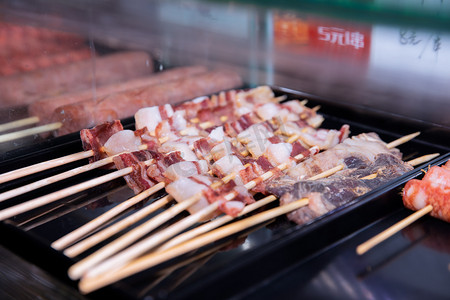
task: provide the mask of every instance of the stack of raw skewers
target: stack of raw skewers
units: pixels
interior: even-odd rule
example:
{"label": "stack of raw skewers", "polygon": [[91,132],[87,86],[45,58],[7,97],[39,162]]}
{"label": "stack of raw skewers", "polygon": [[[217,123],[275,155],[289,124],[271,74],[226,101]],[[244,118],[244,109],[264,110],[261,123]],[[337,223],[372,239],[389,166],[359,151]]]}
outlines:
{"label": "stack of raw skewers", "polygon": [[[134,131],[124,129],[119,121],[108,122],[81,131],[81,137],[85,151],[72,155],[70,159],[91,159],[89,164],[1,194],[0,199],[4,201],[51,183],[100,167],[108,167],[112,170],[106,175],[0,210],[0,220],[12,219],[16,216],[117,178],[123,177],[135,195],[93,220],[53,242],[52,247],[73,258],[79,257],[89,249],[114,236],[118,237],[76,263],[69,269],[69,275],[73,280],[80,279],[80,291],[87,293],[183,254],[286,213],[290,220],[299,224],[305,224],[412,170],[414,165],[431,158],[427,157],[417,161],[403,162],[401,152],[395,147],[417,136],[417,133],[387,144],[374,133],[364,133],[350,138],[350,127],[344,123],[338,130],[319,128],[324,118],[314,108],[308,108],[305,102],[294,100],[279,103],[284,97],[276,97],[268,86],[245,90],[229,90],[210,97],[202,97],[174,106],[168,104],[139,109],[135,115],[136,127]],[[107,226],[110,221],[163,188],[167,192],[166,196]],[[0,177],[2,183],[40,169],[31,167],[7,173]],[[279,198],[281,205],[247,217],[248,213]],[[160,228],[184,211],[188,211],[190,215],[162,229]],[[150,214],[165,207],[164,211],[149,219]],[[53,163],[64,163],[68,158],[61,158]],[[129,229],[139,221],[140,225]]]}

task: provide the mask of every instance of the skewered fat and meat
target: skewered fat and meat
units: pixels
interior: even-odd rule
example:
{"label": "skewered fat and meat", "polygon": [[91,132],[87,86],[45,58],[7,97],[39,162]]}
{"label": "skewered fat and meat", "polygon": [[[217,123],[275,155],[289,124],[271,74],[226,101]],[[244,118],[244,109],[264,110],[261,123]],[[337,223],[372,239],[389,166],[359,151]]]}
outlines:
{"label": "skewered fat and meat", "polygon": [[279,180],[274,180],[268,184],[268,191],[280,197],[281,206],[304,197],[309,198],[309,205],[288,214],[288,218],[298,224],[304,224],[338,207],[339,207],[389,181],[413,169],[410,165],[404,162],[396,156],[388,153],[375,154],[373,162],[364,161],[361,157],[348,156],[345,160],[347,164],[347,168],[327,178],[312,181],[308,180],[302,180],[298,181],[291,178],[283,178]]}

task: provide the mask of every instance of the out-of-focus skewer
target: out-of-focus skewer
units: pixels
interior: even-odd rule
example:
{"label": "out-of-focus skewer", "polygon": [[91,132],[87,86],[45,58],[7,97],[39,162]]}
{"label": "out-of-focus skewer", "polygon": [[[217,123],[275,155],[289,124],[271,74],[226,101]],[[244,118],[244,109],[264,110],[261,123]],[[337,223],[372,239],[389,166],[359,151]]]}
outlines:
{"label": "out-of-focus skewer", "polygon": [[[54,249],[61,250],[94,230],[100,226],[118,215],[128,209],[152,195],[158,191],[164,188],[165,184],[161,182],[137,195],[119,204],[98,217],[94,219],[82,226],[52,243],[51,245]],[[157,205],[153,205],[152,207],[156,206],[155,210],[159,208],[158,204],[162,206],[168,202],[167,201],[157,200]]]}
{"label": "out-of-focus skewer", "polygon": [[432,205],[428,205],[423,208],[415,212],[406,218],[402,220],[380,233],[373,237],[367,241],[359,245],[356,249],[357,254],[361,255],[365,253],[377,245],[390,237],[402,229],[411,224],[420,218],[427,214],[431,212],[433,208]]}
{"label": "out-of-focus skewer", "polygon": [[[356,249],[357,254],[361,255],[365,253],[374,247],[409,225],[431,212],[432,212],[433,208],[432,204],[428,204],[407,217],[400,221],[378,234],[367,241],[359,245]],[[413,166],[421,164],[433,158],[438,156],[440,154],[430,154],[412,160],[407,162]]]}
{"label": "out-of-focus skewer", "polygon": [[[173,199],[170,195],[166,195],[166,196],[139,210],[135,213],[112,225],[92,235],[78,243],[68,248],[64,252],[64,254],[69,257],[74,257],[80,254],[117,233],[134,224],[171,202]],[[69,242],[60,245],[53,243],[52,247],[56,249],[63,249],[67,245],[76,241],[78,238],[77,236],[73,236],[73,238],[66,238]],[[91,228],[84,228],[84,231],[89,232]]]}
{"label": "out-of-focus skewer", "polygon": [[[88,181],[63,189],[25,202],[14,206],[9,207],[0,211],[0,220],[4,220],[11,217],[25,212],[44,205],[49,204],[53,202],[76,193],[99,185],[104,183],[124,176],[132,172],[132,167],[128,167]],[[144,162],[144,163],[148,165],[152,164],[155,161],[152,159]]]}
{"label": "out-of-focus skewer", "polygon": [[[72,199],[66,203],[62,203],[40,214],[27,219],[22,222],[18,223],[17,222],[17,226],[22,228],[25,232],[35,228],[52,221],[60,217],[68,214],[74,211],[87,206],[90,204],[100,200],[106,198],[106,194],[103,194],[89,199],[88,201],[83,201],[79,202],[80,199],[84,197],[84,195],[79,195],[81,196],[74,199]],[[107,191],[113,193],[125,187],[119,186]]]}
{"label": "out-of-focus skewer", "polygon": [[271,209],[222,227],[209,232],[165,251],[156,253],[152,253],[136,259],[124,266],[116,269],[112,272],[104,273],[100,275],[96,276],[89,273],[81,279],[79,286],[81,292],[85,294],[93,291],[124,278],[190,251],[194,250],[223,238],[239,232],[258,224],[285,214],[304,206],[308,204],[308,199],[300,199],[291,203]]}
{"label": "out-of-focus skewer", "polygon": [[[204,224],[186,232],[175,237],[156,249],[155,251],[158,252],[163,251],[170,248],[182,243],[195,237],[219,227],[235,219],[235,217],[229,215],[225,215]],[[272,202],[277,199],[275,196],[271,195],[264,198],[246,206],[242,211],[236,218],[238,218],[247,214]]]}
{"label": "out-of-focus skewer", "polygon": [[57,158],[47,161],[39,163],[19,169],[14,170],[6,173],[0,174],[0,184],[33,174],[49,169],[56,167],[76,161],[93,156],[94,152],[91,150],[87,150],[89,151],[84,151]]}
{"label": "out-of-focus skewer", "polygon": [[[69,270],[69,276],[73,279],[78,279],[88,270],[93,267],[101,272],[115,264],[110,265],[109,260],[117,261],[121,261],[123,257],[130,259],[142,254],[141,252],[155,247],[198,222],[202,221],[209,216],[219,208],[220,202],[218,201],[212,203],[194,214],[190,215],[183,219],[159,232],[157,235],[152,235],[112,257],[110,257],[145,235],[160,225],[160,219],[166,221],[174,217],[170,211],[176,209],[177,214],[196,203],[202,196],[197,194],[186,200],[172,207],[120,237],[91,255],[73,265]],[[253,189],[256,185],[269,179],[274,175],[275,170],[269,170],[260,176],[248,182],[243,186],[248,190]],[[236,192],[230,192],[224,196],[225,201],[230,201],[236,197]],[[288,163],[283,163],[274,168],[282,171],[288,168]],[[302,153],[294,158],[298,161],[305,157]]]}
{"label": "out-of-focus skewer", "polygon": [[[99,279],[102,280],[108,284],[133,274],[137,272],[136,269],[128,268],[131,264],[136,268],[144,268],[142,270],[179,255],[181,254],[177,254],[171,257],[168,253],[172,253],[173,249],[178,249],[185,244],[189,244],[198,239],[199,238],[195,238],[189,241],[182,244],[178,247],[174,245],[179,243],[170,244],[168,243],[157,249],[157,251],[140,258],[135,259],[133,262],[129,263],[124,267],[119,269],[120,270],[115,270],[114,274],[118,274],[117,271],[122,274],[118,279],[111,279],[110,273],[106,273],[101,271],[95,271],[95,269],[87,272],[87,273],[81,280],[80,284],[80,288],[83,289],[87,286],[92,286],[91,283],[96,282],[92,285],[97,285]],[[436,156],[435,153],[434,155],[430,155],[412,161],[409,163],[417,164],[422,162],[427,159],[430,159]],[[189,251],[202,246],[198,245],[187,251]],[[146,259],[154,263],[146,264],[148,261]],[[128,271],[120,272],[125,269]],[[138,261],[140,263],[133,264]],[[208,235],[207,233],[202,236]],[[100,287],[105,285],[101,284]],[[90,290],[88,288],[86,291]],[[145,267],[143,266],[145,263]],[[92,289],[95,290],[96,288]]]}
{"label": "out-of-focus skewer", "polygon": [[29,136],[46,132],[56,130],[62,127],[62,123],[58,122],[54,123],[52,123],[35,127],[22,130],[0,135],[0,143],[10,141]]}
{"label": "out-of-focus skewer", "polygon": [[[149,220],[146,229],[146,223],[142,224],[139,228],[135,228],[134,230],[111,243],[72,267],[70,273],[72,278],[78,278],[88,269],[109,256],[122,249],[133,239],[133,241],[141,237],[155,228],[153,224],[152,225],[153,220]],[[212,204],[196,214],[189,216],[165,230],[167,234],[165,235],[160,234],[157,236],[150,237],[146,243],[153,246],[153,247],[166,240],[199,221],[213,212],[218,208],[218,203],[212,203]],[[252,189],[260,182],[266,180],[272,176],[272,172],[269,171],[264,174],[257,180],[253,180],[244,185],[248,189]],[[401,138],[403,143],[417,135],[409,135],[408,138]],[[281,171],[287,168],[287,164],[283,164],[277,167]],[[189,205],[188,207],[192,205],[198,200],[190,199],[187,201]],[[155,218],[162,218],[169,212],[163,212],[162,215]],[[228,194],[226,197],[227,201],[231,200],[235,196],[231,195],[229,199],[227,198]],[[182,202],[176,206],[179,206],[186,203]],[[297,161],[302,157],[296,157]],[[177,211],[178,215],[181,211]],[[163,220],[166,221],[165,217]]]}
{"label": "out-of-focus skewer", "polygon": [[386,145],[388,149],[391,149],[396,147],[402,144],[411,140],[421,134],[419,133],[421,132],[416,132],[402,137],[391,142]]}
{"label": "out-of-focus skewer", "polygon": [[35,124],[39,122],[39,118],[35,116],[31,117],[25,118],[22,119],[6,123],[0,124],[0,132],[6,131],[22,127],[29,125]]}
{"label": "out-of-focus skewer", "polygon": [[[0,194],[0,202],[26,193],[53,183],[93,170],[109,164],[113,162],[113,158],[120,154],[117,154],[94,162],[80,167],[75,168],[65,172],[25,185],[8,191]],[[143,144],[140,148],[142,150],[147,148],[147,145]]]}

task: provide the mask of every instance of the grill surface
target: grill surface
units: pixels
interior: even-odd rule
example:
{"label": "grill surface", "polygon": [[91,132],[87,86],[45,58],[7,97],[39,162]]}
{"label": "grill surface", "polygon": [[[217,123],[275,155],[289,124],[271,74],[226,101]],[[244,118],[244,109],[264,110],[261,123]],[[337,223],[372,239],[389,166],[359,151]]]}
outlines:
{"label": "grill surface", "polygon": [[[406,180],[422,175],[420,170],[428,165],[424,164],[387,185],[379,188],[305,226],[296,226],[282,217],[243,233],[244,237],[235,236],[136,275],[96,292],[91,296],[100,298],[110,296],[139,299],[149,295],[155,298],[189,297],[203,295],[224,297],[244,295],[251,292],[251,288],[259,285],[262,280],[272,278],[295,263],[299,263],[312,256],[318,256],[335,243],[350,238],[351,234],[380,219],[403,209],[399,193]],[[121,178],[111,182],[60,200],[52,204],[15,217],[0,224],[3,245],[73,286],[77,286],[75,282],[69,280],[66,274],[68,267],[75,262],[49,246],[52,242],[134,195]],[[280,88],[274,88],[278,94],[287,94],[289,99],[309,99],[308,106],[321,105],[319,112],[325,116],[324,128],[338,128],[343,124],[349,124],[352,135],[373,131],[379,134],[382,139],[387,142],[416,131],[422,132],[419,137],[399,147],[406,161],[423,155],[438,152],[443,154],[429,164],[442,164],[450,158],[449,133],[450,129],[356,106],[346,106],[299,92]],[[0,166],[5,172],[17,168],[82,150],[78,135],[73,134],[47,141],[33,147],[2,155]],[[96,170],[0,203],[1,209],[104,174],[110,171]],[[17,180],[0,186],[0,192],[85,164],[85,160]],[[132,119],[124,121],[128,128],[133,128]],[[161,192],[151,200],[161,197],[165,193]]]}

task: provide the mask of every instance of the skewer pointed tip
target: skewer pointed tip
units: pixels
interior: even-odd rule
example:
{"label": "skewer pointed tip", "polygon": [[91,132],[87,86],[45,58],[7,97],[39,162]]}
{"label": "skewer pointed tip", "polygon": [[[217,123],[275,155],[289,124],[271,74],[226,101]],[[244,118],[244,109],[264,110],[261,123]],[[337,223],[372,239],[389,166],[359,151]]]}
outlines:
{"label": "skewer pointed tip", "polygon": [[391,142],[386,145],[387,147],[387,148],[391,149],[396,147],[413,139],[419,135],[420,135],[421,132],[419,131],[402,137]]}

